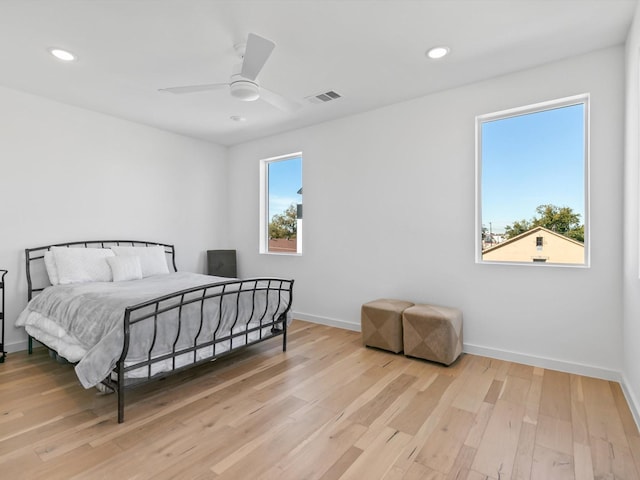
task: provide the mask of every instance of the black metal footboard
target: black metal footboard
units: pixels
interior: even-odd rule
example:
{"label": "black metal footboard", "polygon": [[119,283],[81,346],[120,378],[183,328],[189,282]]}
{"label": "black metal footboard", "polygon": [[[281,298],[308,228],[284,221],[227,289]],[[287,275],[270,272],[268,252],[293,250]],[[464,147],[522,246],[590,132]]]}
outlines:
{"label": "black metal footboard", "polygon": [[291,308],[293,280],[270,278],[253,279],[221,282],[180,291],[126,308],[124,315],[124,340],[123,351],[111,376],[102,382],[117,392],[118,402],[118,423],[124,422],[125,390],[212,360],[246,347],[280,335],[283,337],[283,351],[286,351],[287,318]]}

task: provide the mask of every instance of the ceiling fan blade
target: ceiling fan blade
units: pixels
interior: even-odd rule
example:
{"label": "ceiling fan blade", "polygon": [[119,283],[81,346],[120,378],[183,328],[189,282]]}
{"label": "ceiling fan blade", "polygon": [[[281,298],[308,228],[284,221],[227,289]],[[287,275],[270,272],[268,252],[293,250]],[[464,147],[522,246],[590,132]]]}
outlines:
{"label": "ceiling fan blade", "polygon": [[279,109],[288,112],[292,113],[300,109],[302,105],[292,100],[290,100],[274,92],[263,87],[260,87],[260,98]]}
{"label": "ceiling fan blade", "polygon": [[162,92],[167,92],[175,94],[180,94],[193,93],[214,90],[226,87],[230,85],[227,83],[218,83],[214,84],[209,84],[195,85],[164,88],[158,90]]}
{"label": "ceiling fan blade", "polygon": [[247,41],[242,68],[240,73],[242,77],[252,80],[255,80],[275,47],[275,43],[269,40],[252,33],[249,33]]}

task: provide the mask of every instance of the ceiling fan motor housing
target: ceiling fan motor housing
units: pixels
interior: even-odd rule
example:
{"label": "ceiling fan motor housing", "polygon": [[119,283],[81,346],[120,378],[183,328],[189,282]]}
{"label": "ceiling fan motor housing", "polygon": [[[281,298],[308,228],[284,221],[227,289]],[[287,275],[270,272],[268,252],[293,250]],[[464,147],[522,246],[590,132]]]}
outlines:
{"label": "ceiling fan motor housing", "polygon": [[233,97],[243,101],[254,101],[258,99],[260,95],[259,85],[238,75],[233,75],[230,84],[230,92]]}

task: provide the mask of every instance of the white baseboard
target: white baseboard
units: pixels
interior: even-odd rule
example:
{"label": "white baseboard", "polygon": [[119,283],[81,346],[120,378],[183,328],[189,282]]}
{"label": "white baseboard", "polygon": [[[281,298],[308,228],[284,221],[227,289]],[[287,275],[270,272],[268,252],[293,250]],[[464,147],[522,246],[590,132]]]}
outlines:
{"label": "white baseboard", "polygon": [[502,350],[465,343],[462,348],[464,352],[512,362],[574,374],[619,382],[621,381],[621,373],[618,371],[589,365],[550,358],[546,357],[534,356],[511,351]]}
{"label": "white baseboard", "polygon": [[636,425],[640,429],[640,405],[637,400],[637,399],[632,390],[628,387],[629,383],[625,374],[622,372],[622,380],[620,383],[628,405],[635,421]]}
{"label": "white baseboard", "polygon": [[28,346],[28,342],[25,338],[25,340],[17,342],[10,344],[6,344],[4,345],[6,353],[13,353],[27,350]]}
{"label": "white baseboard", "polygon": [[[486,347],[465,343],[462,347],[464,352],[501,360],[510,361],[533,366],[608,380],[620,382],[622,384],[622,377],[619,371],[555,359],[524,354],[516,352]],[[293,312],[293,317],[304,321],[356,331],[361,331],[360,323],[349,322],[341,320],[317,316],[300,312]]]}
{"label": "white baseboard", "polygon": [[298,319],[309,322],[319,324],[355,331],[361,331],[360,323],[349,322],[341,320],[322,317],[317,316],[300,312],[293,312],[292,315],[294,319]]}

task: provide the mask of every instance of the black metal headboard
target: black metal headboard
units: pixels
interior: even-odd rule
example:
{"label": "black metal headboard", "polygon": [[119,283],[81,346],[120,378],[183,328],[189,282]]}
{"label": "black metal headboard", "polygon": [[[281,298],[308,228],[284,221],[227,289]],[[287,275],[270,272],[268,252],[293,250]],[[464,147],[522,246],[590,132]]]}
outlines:
{"label": "black metal headboard", "polygon": [[166,254],[170,257],[173,270],[177,271],[175,260],[175,250],[173,245],[147,241],[127,240],[93,240],[91,241],[80,241],[61,243],[33,248],[25,249],[26,275],[28,286],[28,300],[31,300],[34,294],[43,290],[48,284],[48,278],[45,273],[43,282],[34,282],[32,279],[32,271],[36,265],[40,265],[43,272],[45,271],[44,266],[44,253],[54,247],[87,248],[108,248],[112,246],[163,246]]}

